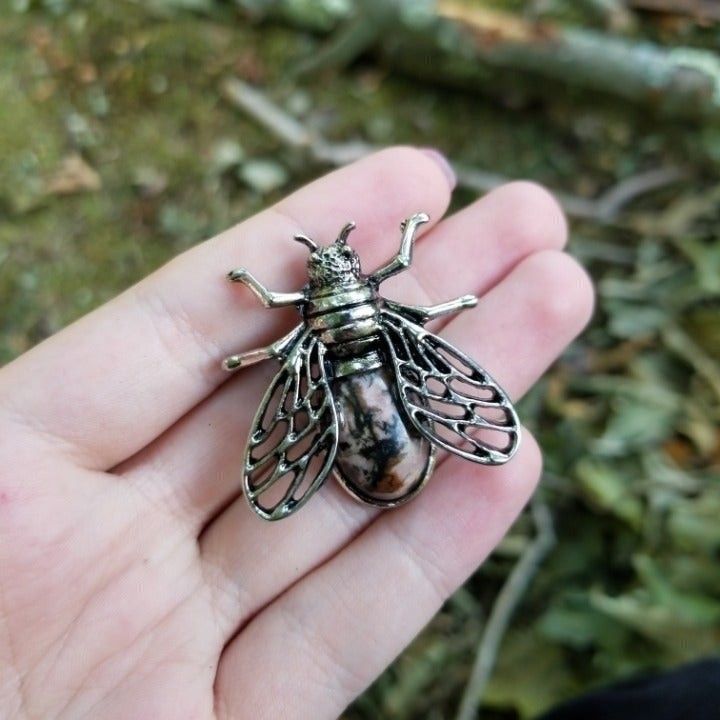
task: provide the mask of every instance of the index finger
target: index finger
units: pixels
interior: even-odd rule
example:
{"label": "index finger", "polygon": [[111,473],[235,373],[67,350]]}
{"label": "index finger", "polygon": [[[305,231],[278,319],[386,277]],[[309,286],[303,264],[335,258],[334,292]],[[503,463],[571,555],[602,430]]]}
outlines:
{"label": "index finger", "polygon": [[307,251],[290,240],[295,233],[303,233],[323,242],[333,239],[342,225],[352,218],[359,226],[352,239],[368,265],[377,264],[395,249],[398,237],[393,233],[401,219],[421,209],[438,221],[448,205],[451,187],[446,172],[433,154],[407,146],[381,151],[317,180],[269,209],[176,258],[131,289],[19,358],[0,372],[0,422],[11,431],[28,431],[83,465],[97,469],[110,468],[143,448],[217,387],[225,379],[219,365],[224,356],[276,339],[290,322],[288,311],[267,312],[252,295],[224,282],[224,273],[239,265],[247,265],[274,291],[296,290],[303,281],[302,272]]}

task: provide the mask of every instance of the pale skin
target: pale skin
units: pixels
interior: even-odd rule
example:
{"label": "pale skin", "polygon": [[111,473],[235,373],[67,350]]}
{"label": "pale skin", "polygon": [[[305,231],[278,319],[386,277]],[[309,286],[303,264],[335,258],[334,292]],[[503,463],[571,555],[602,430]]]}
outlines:
{"label": "pale skin", "polygon": [[493,469],[445,456],[423,494],[401,509],[383,512],[357,504],[329,481],[296,516],[275,524],[255,517],[239,493],[243,444],[255,409],[275,367],[271,360],[231,377],[220,368],[224,358],[240,350],[270,346],[298,321],[293,307],[269,312],[249,292],[222,280],[230,267],[250,267],[266,286],[290,296],[303,286],[307,249],[288,239],[298,233],[328,244],[348,217],[358,222],[352,243],[367,268],[382,267],[398,249],[397,222],[421,208],[432,218],[414,244],[411,266],[383,286],[384,296],[428,308],[462,292],[479,296],[478,305],[456,316],[440,315],[430,327],[479,361],[517,400],[586,324],[592,309],[592,288],[583,270],[563,250],[567,229],[557,204],[543,189],[525,182],[502,187],[443,221],[452,186],[439,161],[413,148],[392,148],[315,181],[272,208],[183,254],[108,304],[43,343],[0,371],[0,718],[201,720],[239,718],[334,718],[385,668],[497,544],[530,496],[540,475],[541,455],[529,432],[511,463]]}

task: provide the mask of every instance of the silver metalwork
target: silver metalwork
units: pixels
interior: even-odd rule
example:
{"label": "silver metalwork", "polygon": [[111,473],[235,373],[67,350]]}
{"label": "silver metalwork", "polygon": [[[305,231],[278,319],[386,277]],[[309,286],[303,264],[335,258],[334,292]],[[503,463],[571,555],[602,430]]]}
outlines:
{"label": "silver metalwork", "polygon": [[346,241],[355,223],[345,224],[333,245],[320,247],[309,237],[298,234],[294,239],[309,248],[308,284],[296,293],[272,293],[245,268],[230,271],[228,279],[247,285],[268,308],[297,305],[303,321],[284,337],[265,348],[232,355],[222,362],[229,372],[272,357],[283,364],[265,394],[254,419],[245,454],[243,488],[253,511],[268,520],[283,519],[301,507],[333,472],[343,487],[359,500],[383,508],[394,507],[414,497],[429,479],[435,463],[436,446],[479,464],[496,465],[510,460],[520,441],[520,426],[514,409],[505,392],[476,362],[422,326],[433,319],[475,306],[477,299],[470,294],[426,308],[383,299],[378,293],[379,284],[410,267],[417,228],[429,219],[419,212],[402,223],[400,249],[390,261],[368,276],[361,273],[359,258]]}

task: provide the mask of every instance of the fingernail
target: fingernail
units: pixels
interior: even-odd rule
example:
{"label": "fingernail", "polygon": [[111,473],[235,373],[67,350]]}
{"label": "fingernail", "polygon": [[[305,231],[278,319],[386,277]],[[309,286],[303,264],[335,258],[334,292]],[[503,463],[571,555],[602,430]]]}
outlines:
{"label": "fingernail", "polygon": [[428,147],[418,148],[424,154],[433,160],[438,166],[446,177],[451,189],[454,189],[457,183],[457,178],[454,170],[444,154],[434,148]]}

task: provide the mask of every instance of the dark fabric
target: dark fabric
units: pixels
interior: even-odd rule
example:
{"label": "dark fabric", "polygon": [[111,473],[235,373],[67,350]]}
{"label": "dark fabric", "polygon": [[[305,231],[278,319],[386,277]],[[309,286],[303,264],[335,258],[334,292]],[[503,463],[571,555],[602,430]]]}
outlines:
{"label": "dark fabric", "polygon": [[560,706],[544,716],[539,720],[720,720],[720,659],[709,659],[681,667],[666,673],[636,678],[589,694]]}

